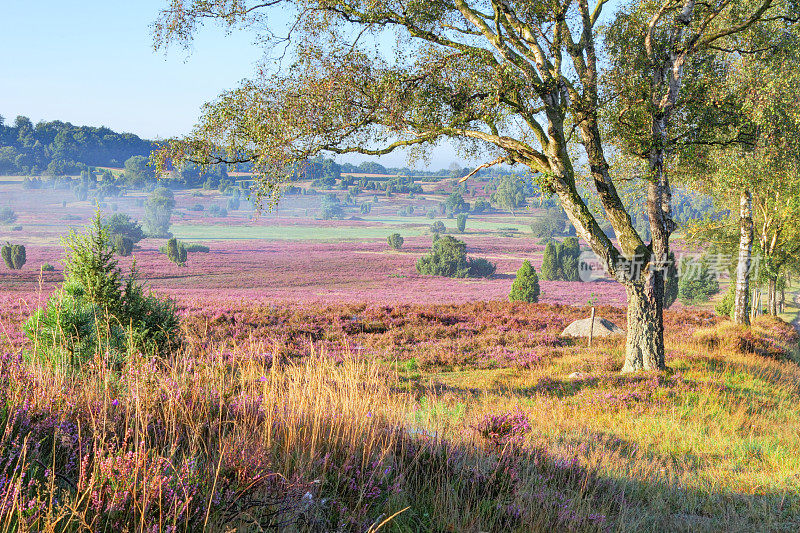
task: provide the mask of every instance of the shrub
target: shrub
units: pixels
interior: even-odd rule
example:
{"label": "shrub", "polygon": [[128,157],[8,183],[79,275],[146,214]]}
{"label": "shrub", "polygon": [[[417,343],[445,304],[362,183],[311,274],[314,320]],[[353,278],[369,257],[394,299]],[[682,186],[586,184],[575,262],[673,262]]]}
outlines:
{"label": "shrub", "polygon": [[681,264],[678,291],[678,297],[683,303],[688,304],[707,301],[711,295],[719,292],[719,285],[717,280],[711,271],[707,262],[703,259],[697,261],[686,257]]}
{"label": "shrub", "polygon": [[478,278],[478,277],[489,278],[494,275],[497,266],[484,258],[467,258],[467,263],[469,271],[469,277]]}
{"label": "shrub", "polygon": [[116,253],[121,256],[125,257],[130,256],[133,250],[134,243],[133,240],[126,236],[121,234],[115,234],[112,238],[113,246]]}
{"label": "shrub", "polygon": [[173,237],[168,240],[166,246],[166,254],[169,260],[179,266],[185,266],[188,254],[185,246]]}
{"label": "shrub", "polygon": [[360,210],[361,214],[369,214],[371,211],[371,203],[367,202],[368,203],[362,203],[360,207]]}
{"label": "shrub", "polygon": [[497,447],[519,444],[531,429],[531,425],[525,413],[519,412],[511,412],[500,415],[486,415],[475,428],[476,432],[488,442]]}
{"label": "shrub", "polygon": [[209,253],[210,249],[208,246],[197,243],[193,243],[189,244],[185,243],[181,243],[184,247],[187,253],[192,253],[196,252],[201,253]]}
{"label": "shrub", "polygon": [[67,248],[65,260],[65,279],[61,289],[52,295],[44,308],[39,308],[26,322],[24,330],[37,347],[31,356],[55,368],[77,370],[101,353],[105,363],[117,368],[132,350],[163,354],[176,348],[180,342],[178,334],[178,319],[174,302],[144,293],[144,287],[138,283],[135,265],[125,279],[115,259],[110,231],[97,212],[87,234],[77,234],[72,230],[64,242]]}
{"label": "shrub", "polygon": [[227,209],[230,210],[238,210],[240,207],[240,199],[237,195],[233,197],[229,198],[227,204]]}
{"label": "shrub", "polygon": [[537,273],[529,261],[525,260],[520,268],[517,272],[509,296],[509,301],[520,301],[532,303],[537,302],[540,294],[540,288]]}
{"label": "shrub", "polygon": [[344,212],[339,199],[335,194],[326,194],[322,201],[321,212],[320,216],[323,220],[340,219],[344,217]]}
{"label": "shrub", "polygon": [[732,317],[735,303],[736,282],[734,278],[729,285],[728,290],[722,299],[715,306],[715,311],[718,316],[728,317]]}
{"label": "shrub", "polygon": [[574,235],[574,229],[565,214],[561,208],[550,208],[539,218],[530,225],[534,237],[542,239],[549,239],[566,235]]}
{"label": "shrub", "polygon": [[24,245],[6,243],[0,250],[0,254],[7,268],[14,270],[18,270],[22,268],[26,262],[26,250]]}
{"label": "shrub", "polygon": [[580,281],[579,268],[579,264],[578,259],[580,255],[580,247],[577,237],[567,237],[563,243],[557,246],[557,254],[559,262],[559,269],[560,279],[564,281]]}
{"label": "shrub", "polygon": [[171,215],[175,205],[174,194],[163,186],[155,189],[144,204],[145,210],[143,220],[144,231],[148,236],[158,238],[170,237],[171,235],[169,231]]}
{"label": "shrub", "polygon": [[105,222],[109,227],[109,230],[113,238],[119,235],[127,238],[131,240],[133,244],[137,243],[145,237],[144,232],[140,224],[136,221],[131,219],[128,214],[117,213],[108,218]]}
{"label": "shrub", "polygon": [[441,221],[435,221],[430,227],[430,229],[431,233],[436,234],[446,233],[446,228],[443,222]]}
{"label": "shrub", "polygon": [[445,236],[434,241],[431,252],[420,258],[416,264],[416,269],[420,274],[459,278],[470,277],[488,277],[494,274],[496,266],[485,259],[467,259],[466,254],[466,243],[451,236]]}
{"label": "shrub", "polygon": [[463,213],[462,213],[457,216],[456,224],[457,226],[457,230],[462,234],[465,230],[466,225],[467,215]]}
{"label": "shrub", "polygon": [[204,206],[201,203],[197,203],[193,205],[188,207],[187,206],[187,210],[200,212],[204,210]]}
{"label": "shrub", "polygon": [[8,206],[3,206],[5,207],[0,208],[0,223],[11,224],[15,222],[18,218],[15,212],[12,208]]}
{"label": "shrub", "polygon": [[549,241],[545,248],[541,270],[542,278],[545,280],[559,280],[559,268],[556,244],[554,241]]}
{"label": "shrub", "polygon": [[227,209],[216,204],[212,204],[208,209],[207,212],[209,216],[216,217],[227,217],[228,214]]}
{"label": "shrub", "polygon": [[387,239],[390,247],[395,250],[399,250],[402,246],[404,241],[403,237],[399,233],[395,233],[390,235]]}
{"label": "shrub", "polygon": [[482,213],[490,209],[491,205],[486,199],[482,198],[477,198],[473,204],[471,212],[476,213]]}

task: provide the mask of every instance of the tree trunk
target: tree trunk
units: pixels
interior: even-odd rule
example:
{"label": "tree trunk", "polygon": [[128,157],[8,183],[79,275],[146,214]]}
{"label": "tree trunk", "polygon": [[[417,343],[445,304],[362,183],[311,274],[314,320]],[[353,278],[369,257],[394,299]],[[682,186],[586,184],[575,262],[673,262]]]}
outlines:
{"label": "tree trunk", "polygon": [[749,291],[750,269],[753,238],[752,201],[750,190],[743,190],[740,199],[740,238],[736,282],[733,319],[735,323],[749,325]]}
{"label": "tree trunk", "polygon": [[660,307],[650,296],[643,283],[627,283],[626,287],[628,298],[626,356],[623,373],[645,370],[659,370],[665,368],[665,363],[663,337],[663,324],[657,311]]}
{"label": "tree trunk", "polygon": [[773,316],[777,316],[777,276],[770,276],[768,283],[768,314]]}

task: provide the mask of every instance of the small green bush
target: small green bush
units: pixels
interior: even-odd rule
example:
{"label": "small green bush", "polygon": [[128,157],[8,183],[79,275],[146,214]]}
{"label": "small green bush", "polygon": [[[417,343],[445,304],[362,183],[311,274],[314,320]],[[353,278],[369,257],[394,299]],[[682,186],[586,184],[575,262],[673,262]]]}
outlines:
{"label": "small green bush", "polygon": [[166,254],[169,260],[179,266],[185,266],[187,260],[188,254],[185,246],[173,237],[168,240],[166,246]]}
{"label": "small green bush", "polygon": [[446,233],[446,228],[443,222],[441,221],[435,221],[430,227],[430,229],[431,233],[435,234],[439,234]]}
{"label": "small green bush", "polygon": [[532,303],[537,302],[540,294],[540,288],[537,273],[529,261],[525,260],[520,268],[517,272],[509,296],[509,301],[520,301]]}
{"label": "small green bush", "polygon": [[395,250],[399,250],[402,246],[404,241],[403,237],[399,233],[395,233],[390,235],[387,239],[388,243],[391,248]]}
{"label": "small green bush", "polygon": [[182,243],[187,253],[209,253],[210,249],[208,246],[197,243],[193,243],[189,244],[187,243]]}
{"label": "small green bush", "polygon": [[51,272],[55,270],[54,266],[47,262],[46,262],[41,265],[41,271],[46,272]]}
{"label": "small green bush", "polygon": [[114,234],[112,240],[114,249],[117,254],[124,257],[130,256],[133,250],[134,243],[133,240],[126,236],[119,234]]}
{"label": "small green bush", "polygon": [[711,296],[719,291],[719,285],[717,280],[714,276],[707,262],[703,259],[693,264],[693,260],[687,258],[682,262],[678,287],[678,298],[685,304],[689,304],[707,301]]}
{"label": "small green bush", "polygon": [[457,278],[474,277],[489,277],[494,274],[496,266],[483,258],[474,259],[466,257],[466,243],[451,236],[445,236],[435,240],[430,253],[420,258],[415,266],[419,274],[432,275]]}
{"label": "small green bush", "polygon": [[722,299],[715,306],[715,311],[718,316],[727,317],[732,317],[735,303],[736,281],[734,278],[729,285],[728,290]]}
{"label": "small green bush", "polygon": [[556,243],[553,241],[548,241],[545,248],[541,270],[542,278],[545,280],[549,280],[553,281],[559,279],[559,267]]}
{"label": "small green bush", "polygon": [[30,357],[54,368],[74,371],[100,355],[104,363],[114,368],[121,366],[133,350],[153,354],[165,354],[180,345],[179,322],[174,301],[144,293],[144,287],[138,282],[135,264],[126,278],[117,264],[109,227],[104,225],[98,211],[87,234],[79,234],[72,231],[64,241],[67,248],[65,260],[65,279],[61,288],[50,297],[45,307],[37,309],[24,326],[24,331],[37,347]]}
{"label": "small green bush", "polygon": [[456,225],[459,233],[464,233],[466,225],[467,218],[467,214],[462,213],[457,216]]}
{"label": "small green bush", "polygon": [[0,209],[0,223],[6,224],[10,224],[14,223],[17,219],[17,215],[11,207],[5,206]]}
{"label": "small green bush", "polygon": [[18,270],[22,268],[26,262],[26,250],[24,245],[6,243],[0,250],[0,254],[7,268],[14,270]]}

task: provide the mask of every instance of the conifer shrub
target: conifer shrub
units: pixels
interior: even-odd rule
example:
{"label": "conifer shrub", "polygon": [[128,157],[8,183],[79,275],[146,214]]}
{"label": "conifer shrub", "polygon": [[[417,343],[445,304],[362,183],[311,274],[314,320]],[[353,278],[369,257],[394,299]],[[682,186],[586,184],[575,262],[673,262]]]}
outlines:
{"label": "conifer shrub", "polygon": [[467,215],[463,213],[462,213],[457,216],[456,225],[459,233],[464,233],[466,225]]}
{"label": "conifer shrub", "polygon": [[718,281],[712,272],[707,262],[703,259],[698,262],[695,262],[687,258],[682,263],[680,271],[681,273],[678,284],[678,298],[682,303],[689,304],[707,301],[710,296],[719,292],[719,285]]}
{"label": "conifer shrub", "polygon": [[22,268],[26,262],[27,258],[26,253],[26,249],[24,245],[16,244],[12,244],[8,242],[0,248],[0,254],[7,268],[14,270],[18,270]]}
{"label": "conifer shrub", "polygon": [[179,242],[176,238],[172,237],[167,242],[165,249],[165,253],[170,261],[180,266],[185,266],[188,255],[186,248],[183,243]]}
{"label": "conifer shrub", "polygon": [[538,276],[530,261],[525,260],[520,268],[517,272],[509,296],[509,301],[520,301],[532,303],[538,302],[540,291]]}
{"label": "conifer shrub", "polygon": [[542,279],[547,280],[554,281],[559,279],[560,275],[559,270],[559,264],[556,243],[549,240],[545,248],[541,269]]}
{"label": "conifer shrub", "polygon": [[135,264],[125,277],[115,258],[115,251],[109,227],[103,223],[98,211],[86,233],[71,232],[65,239],[65,278],[61,288],[50,297],[45,307],[37,309],[24,325],[24,330],[35,346],[30,356],[43,364],[67,371],[78,371],[88,362],[98,357],[108,366],[116,369],[124,363],[126,358],[136,351],[151,355],[168,353],[180,346],[179,322],[174,301],[145,292],[144,286],[138,282]]}

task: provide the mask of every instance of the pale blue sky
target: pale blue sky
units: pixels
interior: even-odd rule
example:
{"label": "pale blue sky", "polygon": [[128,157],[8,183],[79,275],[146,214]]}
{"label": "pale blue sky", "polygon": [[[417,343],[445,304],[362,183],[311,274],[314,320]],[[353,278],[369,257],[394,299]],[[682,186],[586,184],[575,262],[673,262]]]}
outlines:
{"label": "pale blue sky", "polygon": [[116,130],[129,131],[148,138],[165,137],[188,132],[197,117],[202,104],[251,74],[260,56],[260,50],[251,44],[251,36],[240,32],[227,36],[222,31],[213,29],[201,32],[191,55],[175,48],[167,55],[153,52],[149,26],[165,2],[161,0],[138,0],[134,2],[27,0],[0,0],[0,114],[11,120],[18,115],[27,115],[34,121],[59,119],[77,124],[104,125]]}

